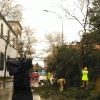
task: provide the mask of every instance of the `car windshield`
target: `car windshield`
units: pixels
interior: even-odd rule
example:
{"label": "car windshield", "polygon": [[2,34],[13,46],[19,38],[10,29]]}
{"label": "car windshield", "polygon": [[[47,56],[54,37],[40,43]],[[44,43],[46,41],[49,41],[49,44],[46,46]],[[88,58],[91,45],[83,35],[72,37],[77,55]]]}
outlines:
{"label": "car windshield", "polygon": [[46,73],[42,72],[39,74],[42,76],[46,76]]}

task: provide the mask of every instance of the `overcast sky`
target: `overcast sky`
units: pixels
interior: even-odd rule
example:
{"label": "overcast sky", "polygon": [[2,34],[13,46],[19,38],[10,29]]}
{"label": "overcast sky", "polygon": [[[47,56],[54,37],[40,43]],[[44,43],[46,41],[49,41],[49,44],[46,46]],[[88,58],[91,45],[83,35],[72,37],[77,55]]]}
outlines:
{"label": "overcast sky", "polygon": [[[65,19],[63,14],[62,16],[61,8],[60,8],[55,5],[60,5],[61,0],[16,0],[16,2],[21,4],[24,8],[23,16],[24,18],[22,25],[29,26],[36,29],[37,38],[39,36],[43,36],[48,32],[53,32],[55,31],[62,32],[62,24],[61,20],[57,14],[53,13],[54,12],[58,13],[62,18],[63,16],[62,20],[63,18],[63,30],[64,34],[67,38],[66,39],[67,42],[70,42],[75,40],[79,40],[78,31],[79,31],[81,26],[80,25],[77,21],[72,20],[68,20],[66,17]],[[72,1],[74,0],[69,0],[69,4],[72,5]],[[52,12],[44,12],[44,10],[45,10],[54,11]]]}
{"label": "overcast sky", "polygon": [[[69,42],[76,40],[79,40],[80,37],[78,36],[78,32],[81,28],[81,26],[78,22],[73,20],[69,20],[66,18],[65,18],[61,9],[62,8],[60,8],[55,5],[60,5],[61,1],[62,0],[16,0],[16,3],[21,4],[24,8],[23,15],[24,19],[22,23],[22,26],[28,26],[36,30],[36,34],[35,32],[37,38],[41,40],[40,41],[44,39],[44,34],[52,32],[62,32],[62,25],[61,18],[57,15],[58,13],[61,16],[63,20],[63,32],[65,37],[66,35],[66,41]],[[72,4],[73,0],[68,0],[67,5],[72,9],[73,9],[73,5]],[[38,44],[37,48],[40,49],[41,49],[40,47],[41,43],[39,44]],[[53,11],[51,12],[44,12],[44,10]],[[42,47],[45,47],[44,43]],[[54,13],[52,12],[56,12],[57,14],[56,14]]]}

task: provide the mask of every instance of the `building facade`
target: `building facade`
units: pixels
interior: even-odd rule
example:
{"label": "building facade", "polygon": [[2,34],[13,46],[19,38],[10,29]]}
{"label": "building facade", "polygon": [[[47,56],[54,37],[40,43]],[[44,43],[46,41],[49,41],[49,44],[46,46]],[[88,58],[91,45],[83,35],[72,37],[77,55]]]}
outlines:
{"label": "building facade", "polygon": [[[19,22],[17,21],[18,22],[11,21],[7,21],[1,13],[0,14],[0,77],[3,77],[4,75],[5,70],[6,72],[6,76],[9,76],[9,72],[7,71],[5,67],[6,67],[5,56],[7,60],[9,58],[14,58],[19,56],[18,49],[18,44],[21,40],[21,32],[22,28]],[[13,26],[15,25],[16,27]]]}

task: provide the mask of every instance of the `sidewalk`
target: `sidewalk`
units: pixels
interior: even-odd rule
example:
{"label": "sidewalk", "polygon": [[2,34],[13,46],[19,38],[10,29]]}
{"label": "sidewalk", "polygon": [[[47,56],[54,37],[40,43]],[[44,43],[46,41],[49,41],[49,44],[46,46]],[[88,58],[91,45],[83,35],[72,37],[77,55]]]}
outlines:
{"label": "sidewalk", "polygon": [[[8,82],[13,82],[13,77],[6,77],[5,80],[6,84]],[[4,77],[0,77],[0,84],[3,84],[3,81]]]}

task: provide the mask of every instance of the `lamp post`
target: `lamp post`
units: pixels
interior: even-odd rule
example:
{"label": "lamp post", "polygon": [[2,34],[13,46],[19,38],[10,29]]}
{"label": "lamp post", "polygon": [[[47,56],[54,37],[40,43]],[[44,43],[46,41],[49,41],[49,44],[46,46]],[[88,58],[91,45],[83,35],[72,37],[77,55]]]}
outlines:
{"label": "lamp post", "polygon": [[57,13],[52,11],[44,10],[46,12],[51,12],[56,14],[57,15],[58,15],[62,22],[62,46],[63,44],[63,20],[61,16]]}

